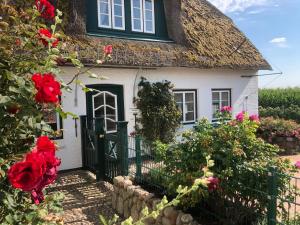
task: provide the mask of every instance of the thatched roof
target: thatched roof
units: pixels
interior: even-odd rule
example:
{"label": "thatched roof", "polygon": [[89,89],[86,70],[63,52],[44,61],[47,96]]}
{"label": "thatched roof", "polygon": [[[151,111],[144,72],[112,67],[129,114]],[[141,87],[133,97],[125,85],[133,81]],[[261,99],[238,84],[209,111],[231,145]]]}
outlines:
{"label": "thatched roof", "polygon": [[68,46],[68,50],[77,50],[82,61],[86,63],[93,63],[101,56],[103,45],[112,44],[114,51],[112,60],[110,64],[125,66],[156,67],[162,66],[183,67],[208,68],[241,69],[249,70],[266,69],[272,69],[268,63],[254,46],[245,36],[240,30],[238,30],[231,19],[227,17],[206,0],[164,0],[165,11],[169,36],[175,43],[168,43],[149,41],[141,41],[112,38],[97,37],[87,36],[85,28],[86,21],[85,12],[85,0],[68,0],[68,21],[65,29],[70,38]]}

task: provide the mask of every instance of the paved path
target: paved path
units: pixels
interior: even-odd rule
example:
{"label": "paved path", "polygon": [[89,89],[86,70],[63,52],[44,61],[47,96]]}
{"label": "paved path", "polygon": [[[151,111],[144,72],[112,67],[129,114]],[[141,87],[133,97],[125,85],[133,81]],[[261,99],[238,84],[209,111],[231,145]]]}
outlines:
{"label": "paved path", "polygon": [[95,178],[92,174],[87,171],[81,171],[79,170],[60,174],[55,184],[51,186],[50,190],[58,191],[62,191],[64,193],[65,197],[63,204],[64,212],[64,224],[77,225],[83,225],[100,224],[99,219],[99,214],[101,214],[107,218],[111,218],[116,213],[112,208],[111,201],[111,197],[112,185],[106,182],[100,182],[96,183]]}

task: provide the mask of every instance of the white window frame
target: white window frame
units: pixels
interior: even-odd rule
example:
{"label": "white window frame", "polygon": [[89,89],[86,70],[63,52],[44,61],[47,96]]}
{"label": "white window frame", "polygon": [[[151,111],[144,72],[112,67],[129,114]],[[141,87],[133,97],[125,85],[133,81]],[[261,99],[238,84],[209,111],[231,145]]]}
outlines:
{"label": "white window frame", "polygon": [[219,98],[218,102],[220,107],[219,110],[221,110],[222,106],[222,102],[226,100],[223,100],[222,97],[222,93],[228,93],[228,102],[230,107],[232,103],[231,102],[231,89],[227,88],[229,89],[212,89],[211,95],[212,97],[212,120],[217,120],[217,118],[214,118],[214,108],[213,104],[214,102],[213,97],[213,93],[219,93]]}
{"label": "white window frame", "polygon": [[133,0],[131,0],[131,23],[132,31],[137,32],[143,32],[144,28],[143,11],[143,1],[145,0],[139,0],[140,4],[140,17],[141,29],[135,29],[134,26],[134,20],[138,18],[134,18],[134,11]]}
{"label": "white window frame", "polygon": [[[117,132],[117,127],[116,125],[116,129],[114,130],[107,131],[107,120],[109,120],[113,122],[117,122],[118,120],[118,102],[117,95],[114,94],[110,92],[106,91],[102,91],[92,96],[93,118],[95,118],[95,111],[103,107],[104,109],[104,123],[105,129],[107,133],[113,133]],[[111,109],[115,110],[116,116],[115,114],[116,121],[114,121],[111,119],[106,117],[107,113],[106,112],[107,107],[111,108]],[[106,94],[108,94],[114,97],[115,101],[115,107],[109,106],[111,105],[106,105]],[[96,109],[95,106],[95,98],[99,96],[99,95],[103,94],[103,105],[99,106]]]}
{"label": "white window frame", "polygon": [[[177,94],[182,94],[183,96],[183,100],[182,105],[183,103],[182,119],[181,123],[186,124],[195,123],[197,120],[197,90],[175,90],[173,91],[174,95]],[[187,113],[192,111],[187,111],[185,96],[187,94],[188,94],[191,93],[193,94],[194,112],[194,120],[186,120],[185,116],[186,114]]]}
{"label": "white window frame", "polygon": [[134,19],[137,19],[135,18],[134,17],[134,12],[133,14],[134,9],[133,4],[133,0],[131,0],[131,23],[132,31],[137,32],[141,32],[146,33],[155,34],[155,14],[154,1],[156,0],[151,0],[152,4],[152,18],[153,18],[152,22],[152,26],[153,30],[152,32],[148,31],[146,31],[146,11],[147,11],[145,7],[145,0],[139,0],[140,2],[140,6],[141,6],[140,10],[141,28],[142,29],[135,29],[134,26]]}
{"label": "white window frame", "polygon": [[120,30],[125,30],[125,9],[124,0],[121,0],[122,12],[122,27],[116,27],[115,24],[115,17],[114,13],[115,1],[113,0],[108,0],[108,7],[109,25],[101,25],[101,16],[100,11],[101,13],[100,4],[101,0],[97,0],[97,5],[98,11],[97,16],[98,14],[98,27],[100,28],[104,28]]}

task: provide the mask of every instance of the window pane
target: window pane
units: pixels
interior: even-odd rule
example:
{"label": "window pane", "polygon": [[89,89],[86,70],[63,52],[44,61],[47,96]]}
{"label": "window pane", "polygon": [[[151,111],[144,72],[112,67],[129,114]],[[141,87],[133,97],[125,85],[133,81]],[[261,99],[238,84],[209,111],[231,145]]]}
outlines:
{"label": "window pane", "polygon": [[122,17],[115,17],[115,27],[117,27],[122,28],[123,26],[123,22]]}
{"label": "window pane", "polygon": [[109,14],[109,7],[108,3],[100,3],[100,14]]}
{"label": "window pane", "polygon": [[148,32],[153,32],[153,26],[152,21],[146,21],[146,29],[144,29]]}
{"label": "window pane", "polygon": [[227,92],[222,92],[222,100],[228,101],[229,99],[229,93]]}
{"label": "window pane", "polygon": [[136,19],[133,20],[134,30],[141,30],[141,21],[142,20]]}
{"label": "window pane", "polygon": [[188,102],[194,102],[194,93],[186,93],[185,96],[185,101]]}
{"label": "window pane", "polygon": [[219,92],[214,92],[213,91],[212,96],[213,101],[219,101],[220,95],[219,97]]}
{"label": "window pane", "polygon": [[100,25],[109,26],[109,16],[107,15],[101,14],[100,17]]}
{"label": "window pane", "polygon": [[149,10],[145,11],[145,19],[149,21],[152,21],[153,20],[152,15],[152,11],[147,11]]}
{"label": "window pane", "polygon": [[122,0],[114,0],[114,4],[117,4],[122,5]]}
{"label": "window pane", "polygon": [[188,112],[187,114],[186,112],[185,119],[187,121],[194,121],[194,112]]}
{"label": "window pane", "polygon": [[175,96],[175,100],[178,104],[178,102],[183,102],[183,94],[181,93],[175,93],[174,98]]}
{"label": "window pane", "polygon": [[140,2],[140,0],[134,0],[132,1],[133,7],[141,8],[139,7],[141,7]]}
{"label": "window pane", "polygon": [[134,8],[133,11],[133,18],[135,18],[140,19],[141,17],[141,10],[137,8]]}
{"label": "window pane", "polygon": [[145,0],[145,9],[148,10],[153,10],[152,7],[152,1],[154,0]]}
{"label": "window pane", "polygon": [[116,120],[115,116],[116,118],[116,110],[109,107],[106,107],[106,117],[108,118],[112,118],[110,119]]}
{"label": "window pane", "polygon": [[120,5],[114,5],[114,14],[115,16],[119,16],[122,17],[122,6]]}
{"label": "window pane", "polygon": [[222,107],[226,106],[230,106],[229,102],[227,101],[222,101]]}
{"label": "window pane", "polygon": [[115,101],[116,103],[116,99],[115,96],[109,95],[111,94],[106,93],[106,105],[108,105],[115,108],[116,106]]}
{"label": "window pane", "polygon": [[180,120],[183,121],[183,103],[178,103],[176,104],[178,108],[181,113],[181,117]]}
{"label": "window pane", "polygon": [[194,109],[194,103],[186,103],[186,108],[188,112],[191,112],[192,111],[193,113]]}

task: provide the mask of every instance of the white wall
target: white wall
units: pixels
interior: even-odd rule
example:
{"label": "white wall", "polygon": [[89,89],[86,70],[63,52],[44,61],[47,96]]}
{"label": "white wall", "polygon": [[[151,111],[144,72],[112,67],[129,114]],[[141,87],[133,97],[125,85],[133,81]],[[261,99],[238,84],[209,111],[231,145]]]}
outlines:
{"label": "white wall", "polygon": [[[242,78],[241,75],[256,74],[256,71],[237,71],[205,70],[185,68],[164,68],[144,70],[132,69],[106,69],[102,68],[93,70],[94,73],[108,77],[108,80],[98,80],[90,78],[86,75],[81,75],[80,80],[87,84],[119,84],[124,86],[124,93],[125,117],[129,124],[128,132],[133,131],[134,123],[134,118],[132,111],[134,107],[133,103],[134,91],[142,75],[151,81],[156,81],[169,80],[174,84],[176,89],[197,89],[198,109],[198,118],[206,117],[211,120],[212,116],[212,104],[211,89],[228,88],[232,89],[232,103],[234,114],[244,110],[249,112],[250,114],[258,112],[258,84],[257,77],[247,78]],[[57,156],[62,157],[62,164],[60,168],[62,170],[82,167],[81,154],[80,120],[77,121],[78,126],[77,130],[78,136],[75,136],[75,123],[73,119],[69,118],[63,121],[64,138],[57,143],[61,146]],[[72,93],[63,92],[62,103],[65,111],[70,111],[78,115],[86,115],[86,100],[85,93],[79,88],[76,95],[74,88]],[[63,67],[64,74],[61,75],[65,82],[68,82],[76,72],[75,68],[67,67]],[[75,104],[75,98],[77,98],[77,107]],[[191,127],[192,125],[186,126]]]}

